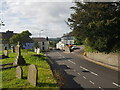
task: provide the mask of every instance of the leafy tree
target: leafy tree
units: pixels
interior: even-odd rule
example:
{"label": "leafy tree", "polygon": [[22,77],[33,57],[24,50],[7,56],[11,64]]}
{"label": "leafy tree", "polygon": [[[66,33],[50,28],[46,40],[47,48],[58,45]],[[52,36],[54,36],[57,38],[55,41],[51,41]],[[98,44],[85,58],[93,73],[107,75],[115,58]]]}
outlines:
{"label": "leafy tree", "polygon": [[91,48],[101,52],[108,52],[106,53],[120,51],[120,29],[119,31],[120,25],[120,3],[118,2],[112,2],[110,3],[106,2],[102,3],[98,2],[90,2],[84,3],[76,2],[75,6],[70,8],[76,11],[70,16],[72,17],[68,18],[68,23],[70,27],[73,31],[75,36],[83,41],[87,40],[86,41],[87,45],[89,45]]}
{"label": "leafy tree", "polygon": [[27,42],[31,42],[32,40],[29,36],[33,35],[27,30],[28,31],[23,31],[22,33],[13,35],[10,39],[10,43],[13,44],[17,44],[18,41],[23,44],[25,44]]}
{"label": "leafy tree", "polygon": [[35,48],[39,48],[39,45],[37,41],[34,41],[34,46]]}

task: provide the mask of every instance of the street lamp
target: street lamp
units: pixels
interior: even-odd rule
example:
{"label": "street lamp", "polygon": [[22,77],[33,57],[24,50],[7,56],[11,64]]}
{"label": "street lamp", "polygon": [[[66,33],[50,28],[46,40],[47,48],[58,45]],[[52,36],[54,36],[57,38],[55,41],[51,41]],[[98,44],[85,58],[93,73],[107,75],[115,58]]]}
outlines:
{"label": "street lamp", "polygon": [[39,35],[39,37],[41,37],[42,31],[46,30],[48,29],[41,29]]}
{"label": "street lamp", "polygon": [[0,18],[0,28],[1,30],[1,26],[5,26],[5,25]]}

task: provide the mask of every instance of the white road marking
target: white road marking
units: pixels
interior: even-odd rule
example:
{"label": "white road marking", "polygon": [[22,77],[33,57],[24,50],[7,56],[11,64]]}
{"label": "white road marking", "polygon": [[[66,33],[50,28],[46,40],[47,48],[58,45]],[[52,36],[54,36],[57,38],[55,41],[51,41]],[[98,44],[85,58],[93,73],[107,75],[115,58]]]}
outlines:
{"label": "white road marking", "polygon": [[77,64],[73,62],[74,61],[68,60],[70,62],[74,64]]}
{"label": "white road marking", "polygon": [[68,65],[66,66],[69,68],[70,68]]}
{"label": "white road marking", "polygon": [[79,75],[80,75],[80,73],[76,73]]}
{"label": "white road marking", "polygon": [[95,84],[94,82],[90,81],[89,80],[90,83]]}
{"label": "white road marking", "polygon": [[118,87],[120,87],[120,85],[116,84],[118,83],[113,82],[112,84],[113,84]]}
{"label": "white road marking", "polygon": [[90,71],[90,73],[96,76],[97,76],[99,75],[95,73],[81,66],[79,67],[87,71]]}
{"label": "white road marking", "polygon": [[102,90],[105,90],[101,87],[98,87]]}
{"label": "white road marking", "polygon": [[91,70],[90,73],[96,76],[97,76],[99,75],[93,72]]}
{"label": "white road marking", "polygon": [[81,66],[79,67],[87,71],[89,70]]}
{"label": "white road marking", "polygon": [[84,79],[87,79],[85,78],[87,77],[83,76]]}

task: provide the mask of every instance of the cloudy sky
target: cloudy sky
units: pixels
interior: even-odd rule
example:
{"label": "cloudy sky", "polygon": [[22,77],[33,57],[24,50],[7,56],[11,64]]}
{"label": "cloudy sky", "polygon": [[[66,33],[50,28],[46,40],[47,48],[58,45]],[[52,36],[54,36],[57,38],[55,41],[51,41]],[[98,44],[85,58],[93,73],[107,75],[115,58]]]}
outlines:
{"label": "cloudy sky", "polygon": [[[2,20],[5,24],[6,25],[1,27],[0,32],[4,32],[8,30],[13,31],[17,33],[21,32],[25,30],[29,30],[33,35],[33,37],[43,36],[44,37],[48,36],[49,37],[59,37],[63,35],[65,33],[67,33],[71,31],[67,25],[66,26],[65,20],[67,20],[67,19],[73,11],[69,8],[75,4],[67,0],[63,2],[59,0],[56,2],[53,0],[51,0],[51,2],[47,0],[0,0],[0,17],[2,17]],[[43,30],[44,28],[44,31],[40,31]]]}

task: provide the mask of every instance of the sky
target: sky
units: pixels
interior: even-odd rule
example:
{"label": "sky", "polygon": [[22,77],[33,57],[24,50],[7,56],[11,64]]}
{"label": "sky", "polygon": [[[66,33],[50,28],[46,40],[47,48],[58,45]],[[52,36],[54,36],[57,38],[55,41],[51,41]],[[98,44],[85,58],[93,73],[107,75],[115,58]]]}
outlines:
{"label": "sky", "polygon": [[[49,37],[53,38],[57,37],[61,37],[62,35],[71,31],[69,26],[64,22],[68,20],[66,19],[69,18],[71,13],[75,12],[69,8],[75,5],[74,4],[73,1],[84,1],[82,0],[0,0],[0,17],[5,24],[5,26],[1,27],[0,32],[4,32],[8,30],[13,31],[16,33],[19,33],[25,30],[29,30],[32,34],[32,37],[40,37],[38,36],[45,37]],[[108,2],[109,1],[114,1],[112,0],[98,0],[102,2],[104,1]],[[97,0],[84,0],[87,1],[99,1]],[[117,0],[113,0],[115,1]]]}
{"label": "sky", "polygon": [[71,13],[74,12],[69,8],[75,4],[67,0],[63,2],[59,0],[57,1],[59,2],[55,2],[55,0],[47,1],[49,0],[0,0],[0,17],[3,19],[0,19],[4,22],[5,26],[2,26],[0,30],[0,32],[4,32],[8,30],[13,31],[16,33],[19,33],[25,30],[29,30],[32,34],[32,37],[40,37],[38,36],[45,37],[50,37],[52,38],[57,37],[61,37],[62,35],[71,31],[69,27],[65,22],[66,20],[67,22],[67,18],[69,18]]}

